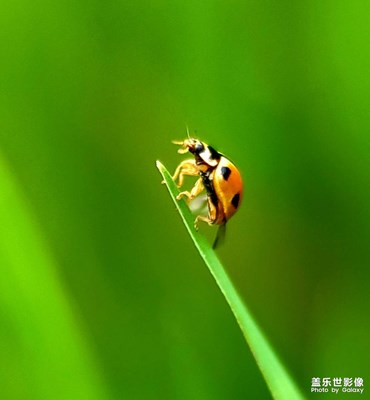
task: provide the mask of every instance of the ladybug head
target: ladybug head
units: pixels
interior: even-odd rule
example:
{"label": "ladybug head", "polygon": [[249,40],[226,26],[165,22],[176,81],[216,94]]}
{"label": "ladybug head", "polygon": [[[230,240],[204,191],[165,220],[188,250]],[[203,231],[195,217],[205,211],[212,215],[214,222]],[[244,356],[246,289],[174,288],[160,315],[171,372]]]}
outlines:
{"label": "ladybug head", "polygon": [[189,151],[190,153],[194,154],[199,155],[204,149],[205,148],[203,143],[197,139],[193,138],[188,138],[183,141],[173,141],[173,143],[181,146],[183,147],[178,150],[178,153],[183,154]]}

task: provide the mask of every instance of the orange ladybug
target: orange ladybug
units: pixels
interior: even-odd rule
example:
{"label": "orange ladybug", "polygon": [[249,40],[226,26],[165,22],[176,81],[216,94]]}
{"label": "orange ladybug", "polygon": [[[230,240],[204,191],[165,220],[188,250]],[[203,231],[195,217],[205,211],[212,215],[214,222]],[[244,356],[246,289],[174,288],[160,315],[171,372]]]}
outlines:
{"label": "orange ladybug", "polygon": [[178,200],[185,196],[191,200],[193,199],[205,190],[207,194],[208,215],[198,215],[195,220],[194,225],[198,230],[198,222],[201,221],[207,222],[210,226],[216,224],[220,226],[213,248],[215,248],[224,235],[227,221],[232,217],[239,208],[242,200],[243,185],[241,175],[238,169],[229,159],[209,145],[195,138],[189,137],[183,141],[176,141],[172,142],[183,147],[177,152],[183,154],[190,152],[195,158],[182,161],[177,168],[173,176],[173,180],[177,182],[179,189],[183,184],[184,176],[200,176],[191,191],[182,191],[177,197]]}

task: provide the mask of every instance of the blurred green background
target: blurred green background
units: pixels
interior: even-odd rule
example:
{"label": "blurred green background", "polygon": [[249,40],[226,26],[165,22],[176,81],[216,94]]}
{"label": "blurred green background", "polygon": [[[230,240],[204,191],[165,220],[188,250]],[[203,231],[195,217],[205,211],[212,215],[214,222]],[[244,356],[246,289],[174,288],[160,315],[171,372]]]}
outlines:
{"label": "blurred green background", "polygon": [[[219,254],[232,278],[265,333],[306,396],[310,397],[311,377],[363,377],[365,392],[370,390],[370,316],[369,311],[370,289],[370,156],[369,116],[370,100],[370,6],[368,2],[302,1],[92,1],[87,0],[55,2],[21,0],[2,4],[0,82],[0,306],[0,399],[270,399],[271,397],[230,310],[190,240],[154,165],[159,158],[172,172],[182,158],[170,140],[185,138],[187,124],[197,136],[226,154],[241,168],[245,183],[244,205],[228,226],[227,239]],[[216,230],[203,225],[201,231],[212,240]],[[328,394],[312,398],[332,398]]]}

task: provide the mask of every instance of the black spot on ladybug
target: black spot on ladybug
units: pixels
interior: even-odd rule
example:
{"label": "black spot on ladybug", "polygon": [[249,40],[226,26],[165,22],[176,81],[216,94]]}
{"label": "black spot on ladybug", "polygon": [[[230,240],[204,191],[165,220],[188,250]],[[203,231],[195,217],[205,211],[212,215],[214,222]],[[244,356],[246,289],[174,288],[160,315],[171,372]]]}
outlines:
{"label": "black spot on ladybug", "polygon": [[240,199],[240,194],[238,193],[234,195],[231,201],[231,203],[234,207],[236,209],[238,207]]}
{"label": "black spot on ladybug", "polygon": [[221,154],[216,151],[212,146],[208,146],[208,148],[210,152],[210,158],[214,160],[219,160],[221,158]]}
{"label": "black spot on ladybug", "polygon": [[225,180],[227,181],[231,173],[231,169],[227,167],[222,167],[221,170],[221,174],[224,179]]}

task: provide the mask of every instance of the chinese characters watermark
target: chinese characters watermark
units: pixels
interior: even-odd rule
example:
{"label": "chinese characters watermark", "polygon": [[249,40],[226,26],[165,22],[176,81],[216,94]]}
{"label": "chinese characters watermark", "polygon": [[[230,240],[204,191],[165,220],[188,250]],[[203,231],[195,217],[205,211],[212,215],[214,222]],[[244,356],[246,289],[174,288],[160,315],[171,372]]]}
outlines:
{"label": "chinese characters watermark", "polygon": [[333,377],[335,378],[327,377],[322,378],[318,377],[313,377],[311,381],[311,393],[329,393],[329,392],[337,394],[340,392],[345,393],[358,393],[362,394],[364,391],[364,381],[362,377]]}

